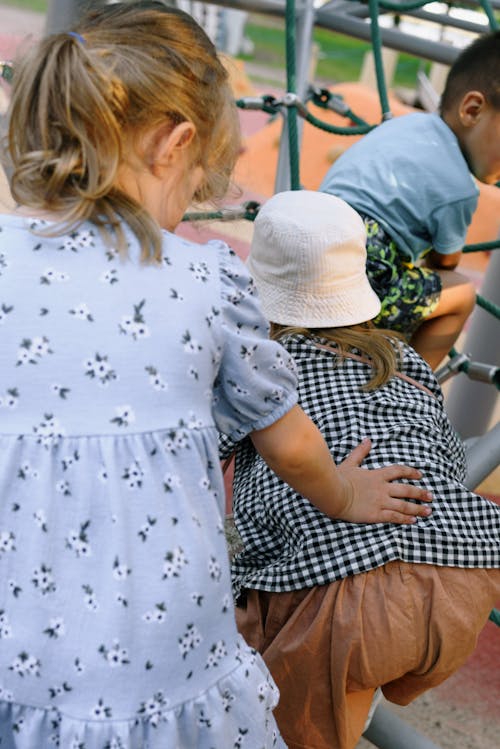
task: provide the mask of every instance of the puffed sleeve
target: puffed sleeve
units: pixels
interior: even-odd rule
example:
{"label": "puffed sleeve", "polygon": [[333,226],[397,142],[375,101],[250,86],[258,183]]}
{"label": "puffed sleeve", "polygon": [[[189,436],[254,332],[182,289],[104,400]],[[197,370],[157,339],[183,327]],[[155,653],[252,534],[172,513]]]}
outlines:
{"label": "puffed sleeve", "polygon": [[221,283],[221,303],[222,349],[218,374],[214,386],[214,416],[218,430],[237,442],[251,432],[271,425],[289,411],[297,403],[297,380],[294,362],[286,350],[276,342],[268,339],[269,327],[260,308],[255,285],[243,263],[227,246],[220,244],[219,249],[219,263]]}

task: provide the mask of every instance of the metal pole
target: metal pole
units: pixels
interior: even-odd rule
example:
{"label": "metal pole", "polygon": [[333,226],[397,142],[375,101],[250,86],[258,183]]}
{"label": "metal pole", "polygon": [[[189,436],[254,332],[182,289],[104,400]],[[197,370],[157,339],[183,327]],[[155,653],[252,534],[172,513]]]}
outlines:
{"label": "metal pole", "polygon": [[467,475],[464,483],[469,488],[473,490],[500,464],[500,421],[486,434],[482,436],[465,443],[467,462]]}
{"label": "metal pole", "polygon": [[46,17],[45,32],[47,34],[57,33],[68,29],[75,25],[85,12],[91,8],[103,4],[98,0],[49,0]]}
{"label": "metal pole", "polygon": [[[450,419],[463,439],[484,434],[490,425],[495,408],[498,403],[498,392],[495,386],[471,380],[464,374],[458,374],[451,384],[446,404],[447,411]],[[469,330],[461,348],[464,353],[470,354],[472,360],[496,366],[500,366],[500,321],[483,309],[476,307],[472,316]],[[500,304],[500,250],[493,250],[484,277],[481,293],[486,299],[496,304]]]}
{"label": "metal pole", "polygon": [[[309,70],[311,58],[312,42],[315,14],[313,0],[303,0],[302,4],[297,13],[295,21],[296,41],[296,93],[303,102],[307,92],[309,81]],[[290,189],[291,182],[290,173],[290,158],[287,131],[288,124],[286,111],[284,111],[275,184],[275,193]],[[304,124],[303,119],[299,117],[298,126],[298,142],[300,148]]]}

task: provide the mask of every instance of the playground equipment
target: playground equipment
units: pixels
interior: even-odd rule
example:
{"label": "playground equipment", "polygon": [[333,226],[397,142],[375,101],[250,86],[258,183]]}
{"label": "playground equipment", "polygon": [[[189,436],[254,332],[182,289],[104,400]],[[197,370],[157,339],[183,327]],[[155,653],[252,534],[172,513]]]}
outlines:
{"label": "playground equipment", "polygon": [[[265,96],[241,99],[236,103],[242,108],[259,110],[281,116],[283,123],[274,191],[300,188],[299,157],[302,124],[305,120],[318,127],[338,134],[364,134],[379,123],[368,123],[353,113],[343,99],[310,83],[308,79],[312,49],[312,31],[316,26],[372,42],[382,121],[391,117],[382,62],[382,46],[449,66],[454,60],[459,50],[441,41],[434,41],[404,33],[398,28],[384,28],[379,23],[380,14],[404,14],[433,24],[461,29],[477,34],[484,32],[484,26],[443,13],[430,13],[423,0],[408,0],[398,3],[391,0],[332,0],[317,8],[313,0],[269,0],[217,0],[216,6],[286,18],[287,91],[281,97]],[[483,245],[468,246],[463,251],[493,250],[485,283],[464,346],[464,353],[450,352],[450,359],[437,375],[442,383],[454,376],[447,407],[453,422],[466,441],[468,464],[467,486],[474,488],[500,464],[500,423],[488,430],[488,423],[500,386],[500,353],[498,330],[500,313],[500,240]],[[439,749],[434,744],[379,704],[363,736],[380,749]],[[47,32],[70,27],[93,0],[50,0],[47,16]],[[250,203],[211,213],[185,215],[187,220],[205,219],[230,220],[241,218],[253,221],[259,209],[258,203]],[[335,111],[346,118],[346,127],[333,126],[315,117],[307,108],[310,101],[318,106]],[[492,29],[498,26],[494,10],[500,10],[500,0],[469,0],[468,5],[483,10]],[[500,625],[500,612],[493,611],[490,618]],[[474,414],[468,407],[474,402]]]}

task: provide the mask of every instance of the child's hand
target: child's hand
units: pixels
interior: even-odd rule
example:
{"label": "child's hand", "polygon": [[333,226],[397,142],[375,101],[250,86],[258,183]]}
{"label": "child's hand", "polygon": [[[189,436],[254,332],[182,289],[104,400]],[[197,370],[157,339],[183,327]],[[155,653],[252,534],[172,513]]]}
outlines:
{"label": "child's hand", "polygon": [[359,467],[371,448],[371,440],[363,440],[338,467],[338,472],[345,494],[343,508],[335,517],[342,520],[354,523],[382,523],[411,524],[416,522],[416,516],[426,517],[433,511],[428,506],[406,501],[408,499],[415,499],[427,503],[432,501],[432,495],[426,490],[417,486],[407,484],[391,483],[396,479],[420,479],[422,474],[416,469],[400,465],[394,465],[372,470],[363,469]]}

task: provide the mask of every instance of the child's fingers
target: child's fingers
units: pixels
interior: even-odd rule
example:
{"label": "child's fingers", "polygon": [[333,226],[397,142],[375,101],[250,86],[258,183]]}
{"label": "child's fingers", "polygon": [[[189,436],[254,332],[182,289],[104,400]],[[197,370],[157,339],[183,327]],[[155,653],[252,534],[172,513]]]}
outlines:
{"label": "child's fingers", "polygon": [[432,502],[433,498],[432,493],[423,487],[409,484],[391,483],[389,490],[390,496],[406,499],[413,499],[424,502]]}
{"label": "child's fingers", "polygon": [[395,480],[404,478],[411,479],[420,479],[422,476],[422,472],[415,468],[408,466],[395,464],[374,470],[385,478],[384,479],[390,482]]}
{"label": "child's fingers", "polygon": [[342,461],[342,465],[355,467],[359,467],[363,461],[369,453],[371,449],[372,444],[369,438],[365,438],[361,443],[354,448],[346,458]]}
{"label": "child's fingers", "polygon": [[384,517],[383,522],[387,522],[401,524],[412,524],[416,521],[417,517],[427,517],[432,513],[432,509],[424,505],[418,505],[401,500],[392,500],[384,509],[381,513]]}

